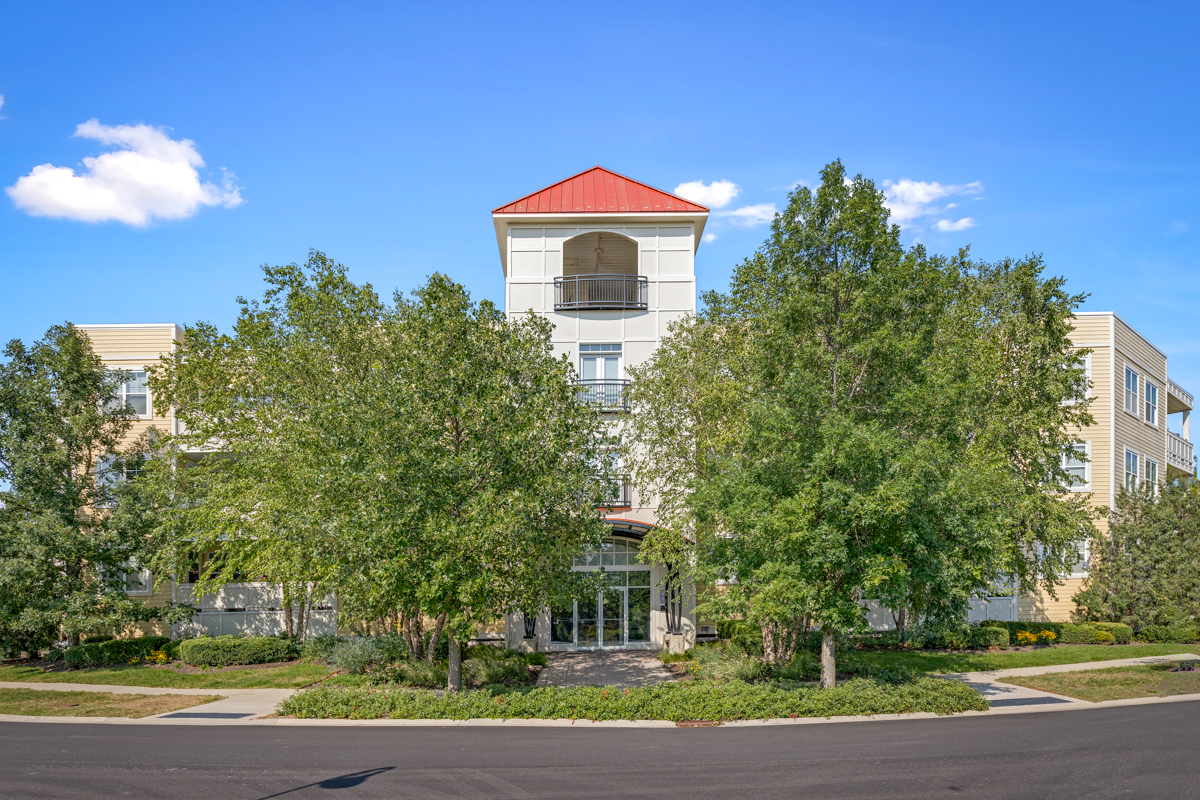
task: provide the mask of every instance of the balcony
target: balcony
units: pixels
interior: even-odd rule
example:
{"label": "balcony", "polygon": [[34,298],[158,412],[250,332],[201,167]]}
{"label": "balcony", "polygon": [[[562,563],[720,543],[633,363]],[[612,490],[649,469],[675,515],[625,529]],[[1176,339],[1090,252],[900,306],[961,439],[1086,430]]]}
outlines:
{"label": "balcony", "polygon": [[1192,395],[1173,381],[1168,379],[1167,383],[1168,407],[1167,409],[1168,413],[1174,413],[1193,410],[1194,406],[1194,400]]}
{"label": "balcony", "polygon": [[645,277],[633,275],[599,274],[558,277],[554,278],[554,310],[644,310],[648,308],[648,282]]}
{"label": "balcony", "polygon": [[610,497],[605,498],[605,504],[599,507],[611,509],[628,509],[632,507],[632,487],[627,478],[622,477],[614,481],[611,487],[612,493]]}
{"label": "balcony", "polygon": [[1167,448],[1168,466],[1176,469],[1188,475],[1194,474],[1194,452],[1192,443],[1174,432],[1168,431],[1167,440]]}
{"label": "balcony", "polygon": [[598,379],[594,380],[580,380],[578,397],[581,401],[595,405],[603,412],[613,412],[630,411],[625,396],[627,388],[631,382],[625,379]]}

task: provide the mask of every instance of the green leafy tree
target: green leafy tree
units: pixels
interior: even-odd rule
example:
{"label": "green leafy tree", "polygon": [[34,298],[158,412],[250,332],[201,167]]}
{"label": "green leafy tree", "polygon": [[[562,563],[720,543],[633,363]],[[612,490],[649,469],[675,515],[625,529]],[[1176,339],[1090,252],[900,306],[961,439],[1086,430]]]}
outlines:
{"label": "green leafy tree", "polygon": [[1112,510],[1108,535],[1095,538],[1093,545],[1090,571],[1081,589],[1074,597],[1077,618],[1087,621],[1121,621],[1139,630],[1150,625],[1169,625],[1200,620],[1200,483],[1188,477],[1155,487],[1147,485],[1133,492],[1121,491]]}
{"label": "green leafy tree", "polygon": [[0,641],[10,649],[35,651],[62,634],[77,645],[80,634],[102,628],[123,629],[131,623],[160,617],[168,612],[149,608],[126,594],[125,575],[133,564],[146,563],[149,521],[139,487],[122,479],[127,471],[137,471],[145,455],[136,443],[127,442],[136,413],[119,401],[118,392],[128,374],[107,370],[93,351],[86,335],[70,324],[50,327],[43,339],[28,347],[16,339],[8,344],[0,371],[0,544]]}
{"label": "green leafy tree", "polygon": [[1082,298],[1066,294],[1059,279],[1044,279],[1039,258],[985,264],[971,261],[965,251],[949,259],[902,247],[879,190],[861,176],[848,181],[840,161],[825,167],[819,189],[797,189],[763,247],[736,270],[729,293],[706,295],[702,317],[678,327],[652,360],[635,373],[637,407],[663,422],[653,431],[635,421],[628,449],[641,483],[659,486],[665,499],[667,547],[680,547],[680,538],[694,540],[692,571],[698,580],[723,583],[700,611],[739,616],[761,624],[767,660],[787,660],[808,626],[822,630],[822,684],[832,685],[836,672],[834,634],[863,626],[863,598],[878,598],[932,622],[962,619],[970,596],[1000,581],[1052,587],[1076,560],[1078,543],[1093,530],[1082,498],[1068,492],[1061,460],[1071,427],[1091,422],[1085,404],[1063,402],[1083,394],[1084,374],[1068,338],[1071,314]]}
{"label": "green leafy tree", "polygon": [[411,656],[431,658],[443,629],[450,636],[450,688],[461,687],[461,641],[506,611],[541,607],[562,588],[573,554],[598,541],[605,528],[596,507],[606,478],[601,458],[604,429],[599,413],[579,399],[570,363],[553,355],[550,324],[543,318],[510,319],[489,302],[473,303],[462,287],[437,274],[412,296],[385,306],[370,287],[350,283],[343,267],[314,252],[306,265],[267,268],[268,291],[262,302],[246,302],[231,337],[203,324],[187,330],[184,344],[151,381],[157,399],[175,406],[188,431],[176,440],[179,454],[194,463],[184,469],[159,468],[161,557],[178,571],[201,551],[213,553],[195,590],[202,593],[229,581],[234,571],[284,583],[298,611],[296,635],[303,635],[304,603],[336,591],[344,615],[405,636]]}
{"label": "green leafy tree", "polygon": [[314,252],[305,267],[292,265],[263,268],[269,288],[261,301],[238,300],[242,307],[231,336],[203,323],[186,328],[184,341],[149,378],[156,404],[173,407],[186,432],[169,441],[174,457],[157,460],[153,483],[158,487],[157,566],[165,574],[180,574],[204,558],[192,591],[198,596],[239,580],[263,580],[280,585],[288,635],[305,639],[311,612],[357,570],[354,544],[373,522],[363,503],[364,454],[376,444],[363,424],[381,354],[380,331],[389,314],[370,286],[357,286],[347,279],[343,267]]}
{"label": "green leafy tree", "polygon": [[574,554],[598,542],[606,530],[597,506],[604,474],[601,455],[605,432],[600,415],[579,398],[570,362],[553,354],[550,322],[533,315],[512,320],[488,301],[474,303],[461,286],[438,274],[409,299],[396,297],[396,319],[383,360],[395,370],[381,373],[377,405],[367,422],[380,444],[372,453],[368,469],[379,476],[380,492],[394,492],[392,505],[405,507],[404,515],[374,529],[371,551],[393,554],[376,576],[384,593],[409,593],[431,619],[445,619],[450,630],[449,688],[461,687],[460,640],[504,612],[541,608],[559,591]]}

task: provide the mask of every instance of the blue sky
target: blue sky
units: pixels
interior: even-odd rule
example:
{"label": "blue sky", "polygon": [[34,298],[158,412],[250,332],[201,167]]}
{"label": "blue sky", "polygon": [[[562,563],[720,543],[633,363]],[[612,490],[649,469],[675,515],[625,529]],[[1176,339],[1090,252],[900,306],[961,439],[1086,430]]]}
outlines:
{"label": "blue sky", "polygon": [[[11,191],[0,196],[0,339],[34,339],[55,322],[211,321],[226,327],[236,315],[235,296],[261,293],[260,264],[303,261],[309,248],[322,249],[385,294],[415,287],[432,271],[445,271],[480,297],[502,300],[502,277],[489,210],[596,163],[669,191],[687,182],[729,181],[739,190],[713,218],[696,263],[701,289],[724,287],[733,267],[762,241],[766,227],[750,224],[833,158],[890,188],[908,243],[918,238],[939,253],[967,245],[987,260],[1039,252],[1074,291],[1090,293],[1085,309],[1116,311],[1170,355],[1172,378],[1200,393],[1200,343],[1195,311],[1200,294],[1200,157],[1197,152],[1200,11],[1186,4],[986,4],[800,4],[336,4],[211,2],[186,8],[179,4],[9,4],[0,17],[0,184]],[[88,195],[63,212],[62,191],[90,191],[98,177],[136,182],[149,168],[169,194],[124,195],[115,209],[104,195]]]}

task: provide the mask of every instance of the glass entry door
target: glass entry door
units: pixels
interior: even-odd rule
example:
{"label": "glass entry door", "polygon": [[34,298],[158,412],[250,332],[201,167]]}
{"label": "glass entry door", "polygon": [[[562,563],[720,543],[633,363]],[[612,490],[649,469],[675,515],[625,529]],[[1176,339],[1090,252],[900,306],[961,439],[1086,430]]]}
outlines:
{"label": "glass entry door", "polygon": [[602,647],[619,647],[625,645],[624,626],[625,615],[624,610],[625,589],[610,588],[601,591],[602,619]]}

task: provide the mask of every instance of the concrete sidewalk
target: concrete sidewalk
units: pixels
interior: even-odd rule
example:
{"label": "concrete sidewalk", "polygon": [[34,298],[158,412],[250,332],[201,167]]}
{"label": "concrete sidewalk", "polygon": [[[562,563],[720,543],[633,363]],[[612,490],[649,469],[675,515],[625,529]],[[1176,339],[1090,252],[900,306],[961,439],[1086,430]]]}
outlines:
{"label": "concrete sidewalk", "polygon": [[[1050,706],[1064,709],[1068,706],[1094,707],[1099,704],[1074,698],[1001,682],[1007,677],[1018,677],[1054,673],[1098,670],[1124,666],[1159,664],[1175,661],[1197,660],[1197,655],[1187,653],[1173,655],[1046,666],[976,672],[943,674],[938,677],[962,681],[973,687],[988,699],[993,712],[1017,712],[1031,710],[1035,706]],[[1130,703],[1134,701],[1127,700],[1110,702]],[[1142,698],[1152,702],[1160,698]]]}

